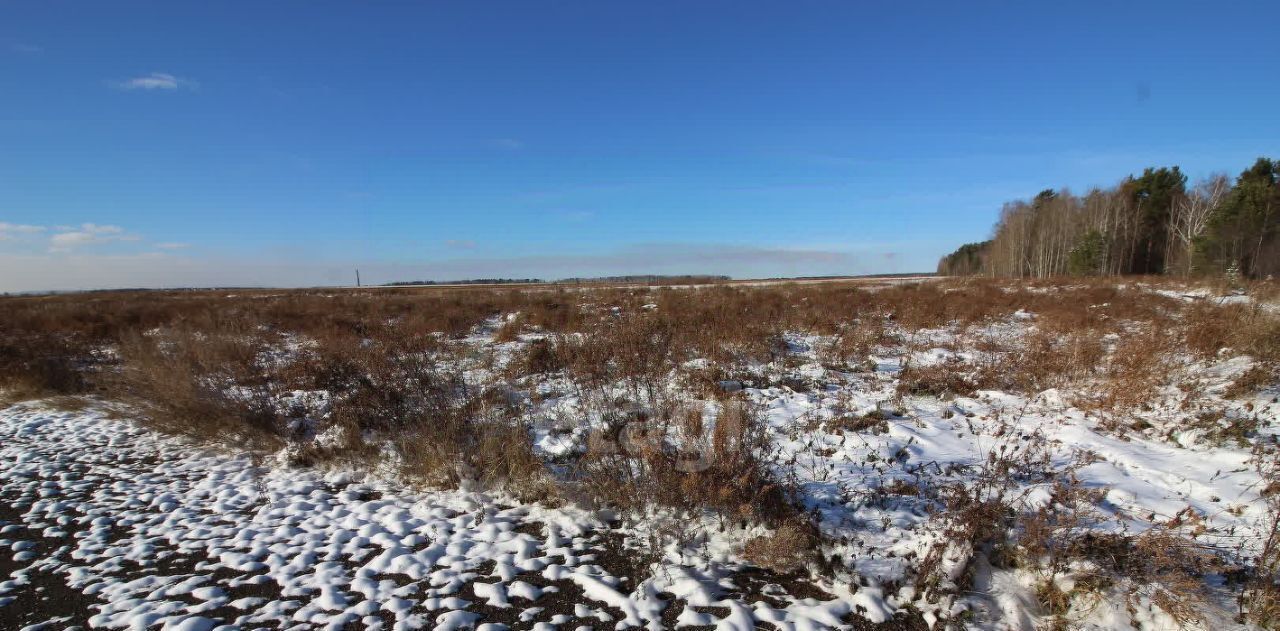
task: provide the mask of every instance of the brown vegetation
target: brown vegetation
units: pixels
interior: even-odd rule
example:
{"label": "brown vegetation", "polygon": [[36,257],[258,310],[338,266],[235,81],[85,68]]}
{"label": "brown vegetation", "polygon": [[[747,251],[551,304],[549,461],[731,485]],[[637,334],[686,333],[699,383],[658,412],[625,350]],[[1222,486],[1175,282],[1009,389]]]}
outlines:
{"label": "brown vegetation", "polygon": [[[930,334],[946,331],[945,358],[936,362],[908,361],[895,376],[900,405],[906,397],[963,397],[988,389],[1030,395],[1059,387],[1073,404],[1116,417],[1116,432],[1137,424],[1134,416],[1164,396],[1183,396],[1187,426],[1222,444],[1247,444],[1256,438],[1256,423],[1195,402],[1196,387],[1165,388],[1182,367],[1244,354],[1258,360],[1225,393],[1242,397],[1275,385],[1280,357],[1280,318],[1258,306],[1165,297],[1135,285],[1099,281],[1010,283],[972,279],[871,287],[852,285],[707,286],[680,290],[639,287],[547,290],[405,289],[369,291],[127,292],[0,299],[0,382],[9,398],[93,394],[130,403],[150,424],[164,431],[263,452],[281,447],[300,466],[335,459],[372,462],[391,444],[408,475],[424,484],[450,486],[473,482],[507,489],[529,500],[568,497],[633,513],[659,507],[677,515],[710,516],[725,524],[763,524],[772,534],[749,540],[743,553],[750,562],[784,573],[815,564],[818,539],[809,516],[795,508],[796,483],[777,474],[761,415],[737,390],[743,382],[805,390],[823,384],[766,374],[766,367],[794,367],[794,333],[826,335],[817,355],[826,369],[853,379],[875,379],[878,359],[934,350]],[[932,504],[945,522],[946,540],[918,561],[918,592],[934,597],[965,587],[973,555],[1046,569],[1040,595],[1046,610],[1057,613],[1115,581],[1157,576],[1162,609],[1189,620],[1200,574],[1207,569],[1196,548],[1176,547],[1160,533],[1117,540],[1084,539],[1076,525],[1089,516],[1080,490],[1063,486],[1050,511],[1023,511],[1016,495],[1028,480],[1061,481],[1066,473],[1050,469],[1032,435],[1022,436],[1012,421],[997,433],[1009,441],[964,482],[940,470],[935,478],[912,471],[877,493]],[[549,382],[578,395],[582,415],[600,421],[583,451],[550,458],[534,450],[527,412]],[[1241,611],[1265,625],[1275,621],[1275,544],[1250,567]],[[850,410],[812,423],[834,434],[879,434],[908,419],[905,406],[894,414]],[[491,333],[499,344],[481,349],[460,339],[478,331]],[[1073,571],[1075,591],[1058,589],[1055,579]],[[1273,284],[1254,283],[1253,296],[1276,296]],[[1092,563],[1093,575],[1081,575],[1078,562]],[[477,370],[493,378],[468,379]]]}

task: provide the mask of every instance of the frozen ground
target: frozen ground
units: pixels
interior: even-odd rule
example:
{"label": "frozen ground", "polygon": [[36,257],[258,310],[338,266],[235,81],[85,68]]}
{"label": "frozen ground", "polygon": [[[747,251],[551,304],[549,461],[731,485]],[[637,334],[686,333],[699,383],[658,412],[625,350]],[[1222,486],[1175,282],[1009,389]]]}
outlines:
{"label": "frozen ground", "polygon": [[480,493],[412,493],[385,483],[357,481],[350,475],[261,468],[247,459],[203,451],[93,411],[64,412],[37,405],[20,405],[0,411],[0,573],[0,629],[106,628],[207,630],[216,628],[445,629],[665,627],[687,622],[745,629],[755,620],[772,621],[775,628],[815,628],[837,624],[852,605],[812,589],[805,597],[824,596],[828,601],[791,599],[781,585],[768,590],[775,596],[751,604],[732,596],[739,588],[730,574],[712,575],[689,569],[669,579],[684,598],[670,605],[653,582],[633,587],[625,576],[625,552],[594,532],[595,517],[580,512],[514,506]]}
{"label": "frozen ground", "polygon": [[[68,412],[32,402],[0,410],[0,629],[87,627],[188,629],[709,628],[727,629],[924,628],[943,618],[962,628],[1031,630],[1062,619],[1083,629],[1167,629],[1176,627],[1151,584],[1123,578],[1099,587],[1052,620],[1035,592],[1045,573],[996,560],[947,539],[954,525],[941,500],[947,490],[975,488],[992,462],[1014,462],[1041,472],[1011,477],[994,493],[1019,512],[1064,506],[1064,488],[1082,498],[1072,534],[1135,536],[1152,530],[1171,533],[1232,563],[1257,554],[1268,518],[1251,452],[1280,430],[1280,391],[1275,384],[1235,397],[1226,390],[1255,364],[1248,356],[1174,357],[1147,402],[1122,414],[1089,405],[1098,377],[1032,394],[982,390],[969,397],[900,394],[904,366],[1006,364],[1000,369],[1017,370],[1018,357],[983,357],[981,339],[1017,340],[1036,330],[1037,314],[1020,311],[1003,320],[976,327],[892,331],[900,342],[876,347],[869,362],[854,367],[829,361],[830,338],[798,332],[784,334],[785,354],[771,362],[722,367],[694,358],[666,375],[660,395],[700,408],[711,425],[725,401],[690,385],[711,382],[756,406],[768,425],[771,467],[792,484],[823,535],[822,566],[812,577],[773,574],[744,564],[743,543],[768,531],[711,517],[655,512],[622,520],[570,506],[550,508],[474,491],[410,491],[393,476],[288,468],[283,458],[262,461],[201,449],[138,427],[101,406]],[[513,315],[494,319],[456,343],[469,352],[450,354],[469,383],[484,386],[503,379],[539,454],[554,468],[586,450],[590,432],[605,424],[601,403],[562,372],[508,377],[503,369],[546,333],[526,330],[515,341],[497,342],[493,333]],[[942,571],[971,569],[968,587],[928,599],[915,587],[921,561],[940,548]],[[1201,628],[1233,629],[1232,590],[1222,575],[1209,574]],[[308,441],[326,441],[325,391],[282,394],[281,406],[310,400]],[[1065,591],[1091,570],[1077,563],[1054,577]],[[288,362],[307,345],[295,340],[271,361]],[[598,394],[607,401],[626,393],[625,384]],[[1126,352],[1108,338],[1106,353]],[[653,537],[661,528],[680,537]]]}

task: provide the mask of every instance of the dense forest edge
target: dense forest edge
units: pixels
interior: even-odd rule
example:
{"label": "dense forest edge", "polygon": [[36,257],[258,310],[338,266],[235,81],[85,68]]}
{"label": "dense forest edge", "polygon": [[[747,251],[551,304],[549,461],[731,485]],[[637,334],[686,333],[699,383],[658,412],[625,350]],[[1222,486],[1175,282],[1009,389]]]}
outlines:
{"label": "dense forest edge", "polygon": [[1280,273],[1280,160],[1261,158],[1233,179],[1225,174],[1213,174],[1189,186],[1186,175],[1176,166],[1145,169],[1140,176],[1130,175],[1112,188],[1095,188],[1080,197],[1066,189],[1042,191],[1031,199],[1008,202],[1003,207],[990,240],[965,244],[938,262],[939,275],[982,275],[1003,277],[1102,276],[1141,274],[1266,278]]}

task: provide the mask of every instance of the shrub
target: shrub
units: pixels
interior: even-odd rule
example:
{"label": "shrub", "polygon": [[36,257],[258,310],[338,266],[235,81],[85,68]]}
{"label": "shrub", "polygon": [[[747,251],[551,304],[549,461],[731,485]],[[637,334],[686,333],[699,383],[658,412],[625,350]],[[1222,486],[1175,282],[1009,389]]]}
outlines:
{"label": "shrub", "polygon": [[792,573],[803,569],[814,559],[819,538],[817,530],[812,524],[802,519],[792,518],[784,522],[770,533],[749,539],[744,545],[743,556],[748,562],[760,567],[784,574]]}
{"label": "shrub", "polygon": [[288,431],[275,409],[265,378],[254,368],[256,353],[264,346],[261,339],[225,334],[211,335],[183,331],[151,336],[133,336],[119,346],[125,367],[112,378],[120,385],[117,391],[142,412],[146,421],[162,431],[248,448],[270,448],[279,445]]}
{"label": "shrub", "polygon": [[1229,398],[1237,398],[1260,391],[1280,381],[1280,366],[1254,365],[1247,370],[1232,382],[1224,392],[1223,396]]}
{"label": "shrub", "polygon": [[1246,560],[1243,574],[1244,578],[1238,600],[1241,618],[1267,629],[1280,628],[1280,449],[1272,440],[1270,444],[1260,443],[1254,447],[1251,460],[1261,479],[1261,492],[1265,510],[1260,522],[1261,540],[1257,542],[1258,555]]}
{"label": "shrub", "polygon": [[523,362],[517,364],[519,368],[519,376],[532,375],[556,372],[565,368],[566,362],[551,340],[543,338],[532,341],[525,350],[523,356]]}
{"label": "shrub", "polygon": [[903,368],[899,375],[897,393],[904,395],[923,395],[941,397],[958,395],[967,396],[975,391],[977,384],[966,375],[963,363],[957,360],[949,360],[943,363],[924,366],[909,365]]}
{"label": "shrub", "polygon": [[[730,400],[723,405],[719,415],[709,427],[686,405],[653,417],[643,414],[624,416],[612,430],[594,437],[580,465],[586,487],[597,499],[628,509],[657,505],[688,511],[710,510],[728,519],[776,523],[794,514],[786,486],[776,478],[763,458],[766,439],[758,414],[742,401]],[[671,430],[682,412],[682,427],[678,433]]]}

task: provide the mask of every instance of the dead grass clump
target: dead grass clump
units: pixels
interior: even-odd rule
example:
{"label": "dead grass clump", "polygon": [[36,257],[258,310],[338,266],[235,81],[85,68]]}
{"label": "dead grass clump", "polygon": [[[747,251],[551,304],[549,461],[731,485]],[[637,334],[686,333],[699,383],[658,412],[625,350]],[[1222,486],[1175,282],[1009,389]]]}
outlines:
{"label": "dead grass clump", "polygon": [[1261,541],[1257,542],[1258,555],[1245,560],[1241,590],[1238,599],[1240,618],[1266,629],[1280,628],[1280,449],[1274,441],[1260,442],[1254,447],[1251,460],[1261,479],[1261,494],[1266,509],[1260,521]]}
{"label": "dead grass clump", "polygon": [[615,383],[623,382],[633,402],[644,402],[651,408],[655,409],[665,406],[666,380],[681,360],[675,334],[668,321],[643,313],[621,314],[601,323],[582,335],[568,336],[556,351],[563,349],[566,364],[572,376],[587,387],[603,392]]}
{"label": "dead grass clump", "polygon": [[1067,616],[1074,603],[1102,598],[1102,592],[1113,584],[1113,577],[1093,564],[1081,563],[1087,554],[1103,553],[1086,534],[1101,519],[1094,506],[1101,498],[1101,492],[1084,488],[1069,471],[1056,480],[1051,500],[1034,511],[1019,515],[1015,545],[1009,549],[1011,558],[1006,560],[1037,575],[1036,593],[1039,603],[1052,618],[1051,628],[1071,628]]}
{"label": "dead grass clump", "polygon": [[830,433],[845,432],[868,432],[872,434],[883,434],[889,431],[888,421],[889,415],[879,410],[875,410],[865,415],[844,415],[825,421],[825,427]]}
{"label": "dead grass clump", "polygon": [[949,360],[945,362],[923,366],[908,365],[901,370],[897,386],[897,392],[902,395],[931,396],[942,398],[948,396],[966,396],[974,392],[978,385],[969,377],[971,367],[958,360]]}
{"label": "dead grass clump", "polygon": [[526,501],[546,501],[556,496],[554,484],[547,474],[543,461],[534,453],[529,432],[522,424],[512,422],[499,421],[481,424],[470,428],[474,436],[467,446],[465,464],[474,473],[474,477],[484,486],[501,488]]}
{"label": "dead grass clump", "polygon": [[1025,434],[1016,431],[1016,425],[1002,421],[998,435],[1005,436],[1007,441],[989,450],[983,459],[975,465],[971,479],[962,478],[938,485],[938,497],[942,504],[938,514],[942,522],[942,536],[928,550],[917,566],[915,584],[916,591],[932,602],[945,595],[968,589],[972,582],[971,564],[975,554],[983,554],[995,562],[1010,557],[1011,536],[1017,523],[1018,505],[1031,485],[1061,478],[1062,472],[1054,469],[1045,438],[1039,431]]}
{"label": "dead grass clump", "polygon": [[323,365],[337,367],[331,372],[321,372],[335,402],[334,414],[364,431],[393,433],[401,429],[429,425],[447,429],[458,414],[474,404],[472,400],[478,393],[469,392],[458,371],[453,368],[445,369],[436,358],[413,347],[405,347],[395,340],[384,340],[378,343],[369,343],[327,356]]}
{"label": "dead grass clump", "polygon": [[494,342],[499,343],[507,343],[516,341],[523,327],[523,323],[520,316],[508,318],[495,332],[493,338]]}
{"label": "dead grass clump", "polygon": [[998,548],[1004,545],[1014,514],[1004,494],[984,496],[953,485],[944,489],[945,507],[942,511],[947,521],[942,540],[930,547],[917,568],[916,590],[932,603],[940,596],[966,589],[972,581],[968,568],[976,551],[998,556]]}
{"label": "dead grass clump", "polygon": [[1238,398],[1258,392],[1280,381],[1280,364],[1274,365],[1267,365],[1259,364],[1251,367],[1234,380],[1223,392],[1223,396],[1227,398]]}
{"label": "dead grass clump", "polygon": [[263,375],[254,365],[257,353],[264,345],[261,339],[240,335],[213,336],[186,331],[172,331],[161,335],[137,336],[124,342],[119,349],[125,365],[114,378],[119,387],[117,392],[142,411],[146,421],[162,431],[189,436],[210,442],[253,448],[268,448],[278,445],[288,432],[283,419],[276,411]]}
{"label": "dead grass clump", "polygon": [[22,399],[56,395],[72,395],[86,392],[90,388],[84,370],[84,352],[74,345],[56,337],[20,337],[16,335],[8,335],[0,339],[0,384],[11,398]]}
{"label": "dead grass clump", "polygon": [[1066,594],[1068,600],[1085,595],[1096,597],[1099,589],[1123,581],[1130,608],[1141,606],[1140,599],[1145,598],[1166,613],[1182,628],[1204,622],[1203,612],[1211,605],[1204,581],[1205,575],[1222,571],[1223,565],[1218,557],[1204,547],[1164,525],[1158,525],[1139,535],[1102,534],[1066,535],[1069,553],[1063,557],[1077,568],[1086,566],[1088,573],[1076,577],[1077,587]]}
{"label": "dead grass clump", "polygon": [[1115,568],[1136,583],[1149,583],[1153,589],[1150,595],[1152,602],[1172,617],[1180,625],[1184,626],[1204,621],[1202,613],[1209,601],[1203,578],[1206,574],[1222,569],[1218,558],[1193,542],[1166,529],[1154,528],[1133,539],[1131,548],[1133,555],[1122,557]]}
{"label": "dead grass clump", "polygon": [[920,480],[914,481],[899,478],[895,478],[887,484],[882,485],[877,491],[885,495],[904,496],[923,496],[926,490],[926,485],[922,484]]}
{"label": "dead grass clump", "polygon": [[790,290],[784,287],[744,288],[714,286],[691,291],[663,292],[655,310],[648,312],[670,336],[672,349],[685,360],[700,357],[721,364],[741,364],[756,361],[771,361],[785,353],[785,345],[780,343],[782,331],[786,329],[793,300]]}
{"label": "dead grass clump", "polygon": [[1202,357],[1215,358],[1224,349],[1229,349],[1234,354],[1245,354],[1266,362],[1280,361],[1280,319],[1258,305],[1227,304],[1223,305],[1200,303],[1188,309],[1183,321],[1183,337],[1188,348]]}
{"label": "dead grass clump", "polygon": [[710,511],[728,519],[777,524],[795,513],[787,487],[773,475],[764,458],[767,440],[759,415],[744,402],[732,400],[725,403],[713,423],[707,423],[689,406],[668,410],[656,417],[641,413],[622,418],[612,432],[594,436],[579,465],[583,484],[597,500],[629,509],[655,505],[696,512]]}
{"label": "dead grass clump", "polygon": [[1260,309],[1253,309],[1237,331],[1237,344],[1240,351],[1261,361],[1273,364],[1280,363],[1280,317],[1275,316]]}
{"label": "dead grass clump", "polygon": [[1211,358],[1216,357],[1220,350],[1231,345],[1233,335],[1232,331],[1234,322],[1238,317],[1240,311],[1235,308],[1226,309],[1204,304],[1198,304],[1186,311],[1183,319],[1185,344],[1188,349],[1200,356]]}
{"label": "dead grass clump", "polygon": [[1183,627],[1202,620],[1201,613],[1209,603],[1204,576],[1224,569],[1223,563],[1211,549],[1196,542],[1194,537],[1203,531],[1198,514],[1188,508],[1167,522],[1156,524],[1138,536],[1095,532],[1094,526],[1107,518],[1096,507],[1103,497],[1099,490],[1085,488],[1070,471],[1057,476],[1051,500],[1035,510],[1016,516],[1016,536],[1004,556],[993,557],[993,563],[1007,562],[1036,574],[1036,593],[1041,605],[1052,618],[1051,628],[1071,628],[1070,610],[1086,610],[1114,586],[1123,584],[1131,609],[1141,605],[1138,599],[1147,598]]}
{"label": "dead grass clump", "polygon": [[1106,354],[1101,338],[1089,332],[1059,332],[1043,328],[1037,328],[1021,338],[1005,344],[990,338],[982,339],[982,358],[978,362],[973,377],[976,387],[1028,394],[1035,394],[1050,388],[1063,387],[1090,377],[1099,371]]}
{"label": "dead grass clump", "polygon": [[469,388],[459,374],[424,354],[408,349],[386,347],[371,349],[362,359],[356,358],[361,374],[336,395],[330,422],[349,426],[378,440],[384,438],[394,441],[406,474],[426,485],[451,488],[471,481],[486,487],[502,487],[522,497],[546,498],[548,486],[542,461],[534,454],[528,430],[516,420],[517,410],[508,394],[500,388],[480,390]]}
{"label": "dead grass clump", "polygon": [[1098,371],[1106,353],[1101,337],[1089,332],[1075,332],[1055,333],[1042,328],[1026,338],[1020,361],[1015,362],[1018,373],[1027,375],[1030,387],[1023,391],[1033,392],[1053,387],[1059,387],[1087,378]]}
{"label": "dead grass clump", "polygon": [[[937,328],[951,323],[955,320],[954,313],[951,309],[952,304],[963,304],[967,307],[977,307],[980,301],[960,298],[952,303],[941,289],[933,285],[912,284],[899,286],[879,292],[878,298],[885,303],[888,318],[905,330],[912,331],[928,328]],[[962,294],[970,288],[962,288],[955,290]]]}
{"label": "dead grass clump", "polygon": [[1168,380],[1170,372],[1170,348],[1174,342],[1157,332],[1151,330],[1130,335],[1116,344],[1105,366],[1105,374],[1107,379],[1100,389],[1103,406],[1116,412],[1123,413],[1146,406],[1158,396],[1160,387]]}
{"label": "dead grass clump", "polygon": [[98,371],[108,359],[98,352],[106,343],[109,331],[114,328],[107,315],[95,312],[96,305],[87,300],[72,300],[61,296],[48,298],[22,297],[0,299],[0,320],[5,324],[0,329],[0,386],[10,398],[19,399],[47,396],[83,394],[92,390],[91,374]]}
{"label": "dead grass clump", "polygon": [[532,341],[524,351],[520,362],[517,364],[520,375],[533,375],[557,372],[565,368],[567,362],[551,340],[543,338]]}
{"label": "dead grass clump", "polygon": [[744,546],[743,557],[754,565],[783,574],[793,573],[803,569],[814,560],[819,539],[817,529],[810,523],[801,519],[789,519],[768,534],[749,539]]}
{"label": "dead grass clump", "polygon": [[867,360],[879,347],[896,345],[902,342],[901,338],[892,334],[888,329],[885,321],[874,319],[863,319],[852,322],[842,329],[831,351],[840,364],[857,365]]}
{"label": "dead grass clump", "polygon": [[[1056,484],[1052,501],[1020,518],[1016,545],[1018,565],[1038,573],[1037,594],[1042,606],[1055,618],[1055,627],[1068,628],[1067,614],[1074,604],[1101,598],[1104,590],[1119,583],[1129,586],[1126,592],[1131,607],[1138,607],[1138,598],[1147,598],[1183,627],[1203,620],[1201,613],[1209,603],[1204,581],[1205,574],[1223,571],[1224,564],[1208,547],[1198,544],[1193,537],[1201,531],[1198,515],[1189,509],[1165,523],[1157,524],[1139,535],[1097,534],[1091,529],[1102,517],[1094,507],[1101,498],[1097,493],[1079,485],[1072,475]],[[1059,586],[1064,582],[1071,584],[1070,590]]]}
{"label": "dead grass clump", "polygon": [[1236,414],[1229,414],[1223,409],[1211,409],[1199,413],[1186,421],[1185,428],[1201,430],[1207,443],[1217,446],[1233,446],[1246,448],[1250,447],[1250,438],[1255,436],[1260,426],[1260,419],[1256,417],[1249,417]]}
{"label": "dead grass clump", "polygon": [[495,398],[487,393],[456,392],[454,396],[428,404],[437,406],[430,411],[424,410],[421,400],[402,427],[387,434],[395,439],[405,474],[429,486],[451,488],[474,482],[484,488],[501,488],[529,501],[544,500],[553,496],[554,492],[543,462],[534,452],[529,431],[503,404],[495,406],[491,403]]}
{"label": "dead grass clump", "polygon": [[458,418],[446,418],[429,425],[424,423],[404,430],[396,435],[395,448],[401,459],[401,471],[411,479],[429,487],[442,488],[457,488],[465,479],[475,478],[475,471],[466,466],[465,459],[466,453],[463,448],[463,424]]}

